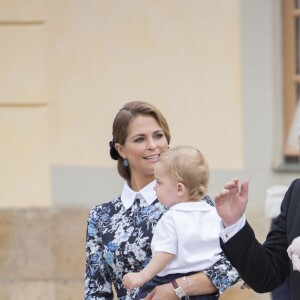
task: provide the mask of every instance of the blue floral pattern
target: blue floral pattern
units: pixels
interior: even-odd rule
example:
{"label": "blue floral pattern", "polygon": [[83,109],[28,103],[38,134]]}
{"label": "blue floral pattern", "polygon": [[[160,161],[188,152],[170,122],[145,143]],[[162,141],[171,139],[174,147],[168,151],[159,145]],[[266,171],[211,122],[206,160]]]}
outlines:
{"label": "blue floral pattern", "polygon": [[[136,199],[134,203],[130,208],[126,210],[121,201],[120,196],[109,202],[92,208],[89,215],[87,227],[86,244],[86,264],[85,287],[85,300],[112,300],[113,296],[112,283],[118,296],[118,300],[133,300],[137,294],[139,289],[128,292],[124,287],[122,281],[123,276],[129,272],[138,272],[148,263],[151,257],[151,249],[150,245],[152,236],[152,230],[166,209],[156,199],[150,206],[143,200]],[[220,260],[212,267],[206,270],[205,273],[212,281],[217,288],[221,292],[233,284],[238,280],[238,274],[226,258],[223,255]],[[205,196],[204,200],[213,205],[213,203],[209,197]]]}

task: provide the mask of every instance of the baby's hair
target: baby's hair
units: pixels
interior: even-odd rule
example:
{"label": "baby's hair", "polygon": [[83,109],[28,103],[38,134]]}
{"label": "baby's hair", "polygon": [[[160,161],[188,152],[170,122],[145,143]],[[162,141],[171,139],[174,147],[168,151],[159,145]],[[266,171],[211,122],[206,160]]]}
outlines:
{"label": "baby's hair", "polygon": [[189,146],[179,146],[170,149],[167,151],[160,154],[159,161],[166,169],[172,179],[176,181],[185,185],[189,190],[189,195],[192,200],[196,200],[203,196],[207,192],[209,176],[209,170],[208,165],[202,153],[197,149],[193,147]]}

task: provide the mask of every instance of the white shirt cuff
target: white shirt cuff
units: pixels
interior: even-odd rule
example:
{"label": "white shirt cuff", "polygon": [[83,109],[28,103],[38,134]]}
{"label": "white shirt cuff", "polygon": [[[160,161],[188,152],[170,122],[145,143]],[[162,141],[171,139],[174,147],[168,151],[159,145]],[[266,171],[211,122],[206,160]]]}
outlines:
{"label": "white shirt cuff", "polygon": [[223,224],[222,222],[222,226],[224,229],[220,231],[220,234],[219,234],[223,242],[225,243],[237,233],[243,228],[246,222],[246,218],[244,213],[243,216],[234,224],[226,228],[225,229]]}

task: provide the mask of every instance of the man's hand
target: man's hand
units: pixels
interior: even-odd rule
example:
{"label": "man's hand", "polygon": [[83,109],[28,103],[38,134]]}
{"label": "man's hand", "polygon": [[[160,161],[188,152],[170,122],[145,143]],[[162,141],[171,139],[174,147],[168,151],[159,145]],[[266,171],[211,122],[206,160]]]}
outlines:
{"label": "man's hand", "polygon": [[214,198],[215,202],[215,206],[218,213],[222,220],[225,227],[232,225],[238,221],[242,216],[245,212],[248,200],[248,191],[249,181],[245,179],[242,183],[240,188],[239,185],[239,181],[236,177],[231,181],[227,182],[222,190]]}

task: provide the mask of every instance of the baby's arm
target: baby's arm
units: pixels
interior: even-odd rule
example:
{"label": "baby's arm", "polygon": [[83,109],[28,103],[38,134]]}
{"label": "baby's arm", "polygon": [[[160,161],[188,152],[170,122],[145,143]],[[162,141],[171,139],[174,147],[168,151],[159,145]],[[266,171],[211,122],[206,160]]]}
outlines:
{"label": "baby's arm", "polygon": [[163,252],[155,252],[152,258],[148,264],[144,269],[139,272],[126,274],[123,278],[124,285],[127,290],[131,290],[135,288],[139,287],[143,285],[166,267],[174,256],[174,254]]}

